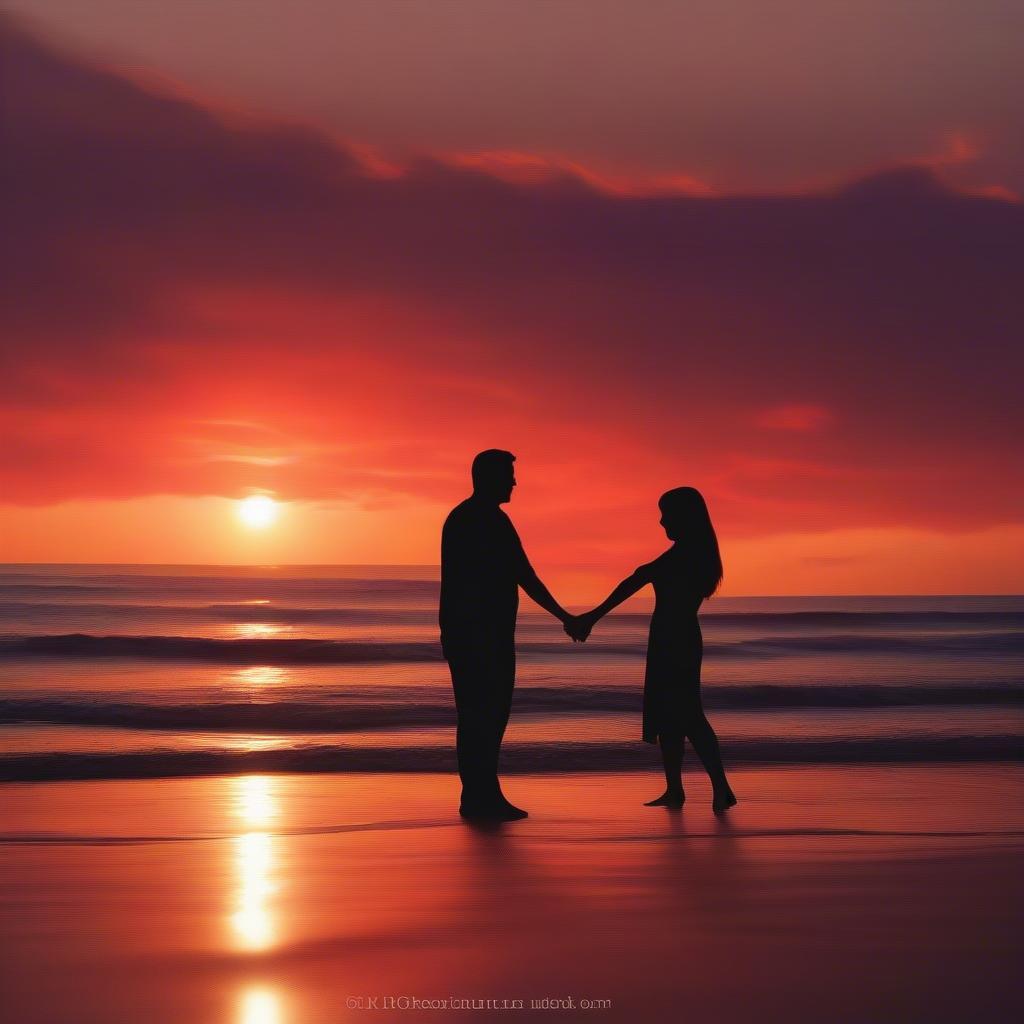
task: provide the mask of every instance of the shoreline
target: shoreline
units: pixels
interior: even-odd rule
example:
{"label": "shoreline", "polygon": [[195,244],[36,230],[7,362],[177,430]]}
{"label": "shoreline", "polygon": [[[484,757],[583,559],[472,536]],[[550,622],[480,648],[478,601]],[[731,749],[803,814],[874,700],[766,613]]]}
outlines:
{"label": "shoreline", "polygon": [[[453,751],[439,747],[359,749],[327,744],[307,747],[248,751],[226,750],[162,750],[150,752],[88,753],[26,753],[0,756],[0,784],[46,782],[171,780],[253,774],[278,774],[302,777],[328,775],[404,776],[451,775],[456,771]],[[999,766],[1024,763],[1024,753],[1019,736],[1009,735],[819,741],[731,740],[726,748],[727,767],[738,769],[771,768],[863,768]],[[617,743],[505,744],[502,774],[509,777],[656,773],[660,769],[650,747],[636,740]],[[691,752],[683,771],[699,773]],[[421,763],[422,769],[410,773],[409,763]]]}

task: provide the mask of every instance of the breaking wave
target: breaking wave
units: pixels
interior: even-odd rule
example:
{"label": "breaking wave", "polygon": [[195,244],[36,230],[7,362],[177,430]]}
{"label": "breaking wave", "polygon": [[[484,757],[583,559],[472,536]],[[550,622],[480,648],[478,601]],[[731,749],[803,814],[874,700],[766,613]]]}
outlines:
{"label": "breaking wave", "polygon": [[[310,638],[220,638],[181,636],[96,635],[87,633],[0,636],[0,658],[126,658],[174,661],[184,660],[237,664],[338,664],[368,662],[409,662],[441,660],[440,644],[429,641],[371,641]],[[774,655],[866,653],[999,654],[1024,653],[1024,631],[989,631],[920,635],[872,634],[768,636],[732,642],[718,641],[705,643],[705,655],[724,658],[762,658]],[[646,649],[643,640],[589,640],[588,649],[599,653],[641,657]],[[576,649],[564,641],[525,641],[518,644],[520,654],[576,655]]]}
{"label": "breaking wave", "polygon": [[[181,703],[110,700],[108,696],[81,694],[71,697],[0,698],[0,724],[29,722],[167,730],[299,732],[344,732],[378,728],[406,728],[450,723],[453,716],[450,690],[433,687],[390,688],[386,693],[361,691],[325,693],[314,699],[278,699],[271,701],[229,701]],[[874,709],[940,706],[994,706],[1017,707],[1024,705],[1024,689],[1016,685],[992,684],[931,686],[889,685],[787,685],[756,684],[703,687],[704,706],[714,709]],[[516,715],[583,712],[589,715],[637,712],[642,697],[639,686],[600,686],[584,692],[574,687],[519,686],[515,694]]]}

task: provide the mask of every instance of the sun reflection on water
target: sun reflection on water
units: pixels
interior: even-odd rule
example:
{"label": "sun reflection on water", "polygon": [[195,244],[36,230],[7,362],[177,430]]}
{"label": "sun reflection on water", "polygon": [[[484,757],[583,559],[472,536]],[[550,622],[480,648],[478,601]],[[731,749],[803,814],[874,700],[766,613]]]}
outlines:
{"label": "sun reflection on water", "polygon": [[287,670],[281,667],[271,666],[252,666],[237,670],[236,677],[239,683],[248,687],[259,688],[282,683],[287,679]]}
{"label": "sun reflection on water", "polygon": [[235,635],[241,639],[260,639],[277,637],[294,631],[294,627],[265,622],[246,622],[235,624],[234,629]]}

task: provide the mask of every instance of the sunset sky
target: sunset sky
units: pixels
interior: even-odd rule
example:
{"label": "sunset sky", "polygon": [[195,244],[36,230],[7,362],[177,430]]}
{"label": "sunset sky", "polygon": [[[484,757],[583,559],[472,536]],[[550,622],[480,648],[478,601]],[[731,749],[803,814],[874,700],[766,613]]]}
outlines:
{"label": "sunset sky", "polygon": [[[668,487],[691,483],[705,492],[724,547],[727,594],[1020,592],[1024,583],[1024,405],[1019,398],[1024,361],[1024,8],[1017,2],[604,2],[346,3],[312,0],[169,3],[105,0],[8,0],[0,32],[5,215],[0,354],[0,562],[436,563],[442,517],[468,490],[468,460],[482,447],[515,451],[519,486],[509,509],[539,570],[588,565],[613,574],[659,551],[656,497]],[[239,516],[239,501],[257,494],[277,501],[272,523]]]}

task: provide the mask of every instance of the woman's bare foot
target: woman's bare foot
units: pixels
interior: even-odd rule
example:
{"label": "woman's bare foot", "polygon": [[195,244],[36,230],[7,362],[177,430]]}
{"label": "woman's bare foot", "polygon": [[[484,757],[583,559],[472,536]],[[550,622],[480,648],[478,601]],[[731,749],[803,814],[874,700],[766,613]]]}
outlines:
{"label": "woman's bare foot", "polygon": [[738,801],[735,795],[729,787],[725,789],[714,793],[712,807],[714,813],[718,814],[723,812],[729,808],[736,805]]}
{"label": "woman's bare foot", "polygon": [[519,820],[527,818],[529,816],[527,811],[511,803],[503,796],[501,796],[499,805],[504,812],[508,820]]}
{"label": "woman's bare foot", "polygon": [[685,801],[685,792],[681,791],[676,792],[667,790],[662,795],[655,799],[644,804],[644,806],[653,807],[666,807],[675,808],[682,807]]}

